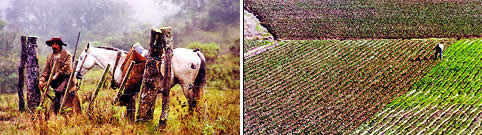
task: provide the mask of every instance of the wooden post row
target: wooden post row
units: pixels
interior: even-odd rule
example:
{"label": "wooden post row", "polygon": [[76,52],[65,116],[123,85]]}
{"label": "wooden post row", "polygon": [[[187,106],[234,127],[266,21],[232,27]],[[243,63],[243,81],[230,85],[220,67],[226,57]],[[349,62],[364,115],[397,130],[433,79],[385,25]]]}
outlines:
{"label": "wooden post row", "polygon": [[115,98],[114,97],[113,105],[114,105],[118,102],[120,97],[123,92],[124,94],[125,86],[125,85],[127,81],[128,80],[133,67],[135,65],[135,61],[132,61],[129,65],[127,72],[121,83],[121,84]]}
{"label": "wooden post row", "polygon": [[89,102],[88,108],[88,112],[89,114],[91,113],[93,104],[95,99],[98,94],[99,91],[104,83],[106,79],[106,75],[109,71],[110,67],[110,65],[109,63],[104,71],[102,76],[100,80],[99,80],[95,90],[94,91],[94,92]]}

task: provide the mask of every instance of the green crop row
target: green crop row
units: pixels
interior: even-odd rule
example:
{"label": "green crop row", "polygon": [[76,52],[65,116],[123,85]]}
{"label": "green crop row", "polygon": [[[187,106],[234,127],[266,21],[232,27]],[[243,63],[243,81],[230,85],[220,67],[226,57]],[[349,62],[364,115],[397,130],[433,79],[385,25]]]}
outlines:
{"label": "green crop row", "polygon": [[411,87],[410,91],[389,103],[384,110],[378,113],[364,124],[356,129],[353,133],[356,134],[385,134],[389,133],[412,134],[417,134],[421,133],[426,134],[468,134],[481,133],[481,122],[479,117],[482,112],[482,96],[481,92],[482,88],[482,78],[481,74],[482,68],[482,39],[464,39],[456,42],[452,45],[448,47],[444,53],[444,60],[435,66],[422,78]]}
{"label": "green crop row", "polygon": [[439,43],[451,44],[453,40],[441,39],[424,39],[422,40],[342,40],[284,41],[275,47],[266,52],[256,55],[245,60],[244,67],[244,133],[249,134],[270,133],[277,134],[300,133],[341,133],[349,131],[359,125],[386,105],[392,98],[397,97],[409,90],[410,86],[419,79],[421,75],[439,61],[432,60],[433,46]]}

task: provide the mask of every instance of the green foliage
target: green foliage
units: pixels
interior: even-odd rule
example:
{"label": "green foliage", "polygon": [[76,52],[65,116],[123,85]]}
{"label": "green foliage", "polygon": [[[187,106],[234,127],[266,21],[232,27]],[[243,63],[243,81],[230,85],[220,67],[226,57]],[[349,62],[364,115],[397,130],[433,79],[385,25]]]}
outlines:
{"label": "green foliage", "polygon": [[380,111],[355,130],[353,134],[377,133],[388,134],[465,134],[475,134],[480,133],[480,124],[477,126],[476,122],[481,113],[482,97],[480,90],[482,90],[482,77],[480,74],[482,67],[480,63],[482,58],[482,43],[480,38],[478,39],[466,39],[460,40],[449,46],[444,51],[444,57],[442,61],[436,65],[418,81],[412,85],[410,91],[399,97],[395,98],[392,102],[385,106],[384,110]]}
{"label": "green foliage", "polygon": [[267,40],[245,40],[244,42],[243,49],[244,53],[248,52],[248,51],[257,47],[268,45],[272,45],[273,43],[273,41]]}
{"label": "green foliage", "polygon": [[0,31],[4,30],[3,29],[7,24],[7,22],[3,20],[0,20]]}
{"label": "green foliage", "polygon": [[0,55],[0,93],[11,93],[16,92],[17,89],[16,86],[18,79],[18,65],[20,58],[19,56],[14,54],[10,54],[10,55],[3,56],[5,55]]}
{"label": "green foliage", "polygon": [[232,45],[231,47],[227,47],[223,52],[227,52],[224,54],[220,51],[221,47],[215,43],[203,44],[196,42],[189,44],[188,48],[194,49],[198,47],[206,59],[207,72],[206,81],[209,87],[216,87],[222,89],[239,89],[239,73],[240,75],[239,62],[240,64],[239,57],[239,51],[235,47],[237,44]]}
{"label": "green foliage", "polygon": [[194,49],[198,48],[202,52],[208,63],[213,63],[218,56],[218,54],[220,50],[220,46],[218,44],[214,43],[202,44],[198,42],[193,42],[187,46],[187,48]]}
{"label": "green foliage", "polygon": [[401,106],[405,107],[426,106],[432,104],[441,104],[437,107],[442,107],[448,104],[473,104],[473,101],[480,101],[482,97],[480,93],[480,89],[482,85],[482,76],[476,75],[482,67],[480,63],[482,58],[482,43],[480,39],[466,39],[458,41],[444,51],[444,60],[436,66],[432,68],[431,72],[426,75],[411,88],[412,94],[404,95],[396,99],[386,107],[396,107]]}
{"label": "green foliage", "polygon": [[[212,0],[208,1],[202,0],[186,0],[182,1],[176,0],[167,0],[180,6],[183,10],[169,17],[163,25],[172,26],[173,28],[175,47],[184,47],[193,42],[214,42],[223,44],[227,44],[239,38],[240,28],[239,30],[240,16],[239,0]],[[164,2],[160,2],[161,6]]]}

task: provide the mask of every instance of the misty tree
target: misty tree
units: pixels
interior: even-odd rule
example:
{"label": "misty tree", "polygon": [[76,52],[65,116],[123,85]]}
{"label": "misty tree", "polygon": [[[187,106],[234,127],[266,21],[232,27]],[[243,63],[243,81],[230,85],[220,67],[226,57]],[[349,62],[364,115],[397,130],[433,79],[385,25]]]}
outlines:
{"label": "misty tree", "polygon": [[[199,28],[203,30],[212,30],[219,26],[223,26],[233,24],[239,24],[239,15],[240,11],[239,6],[239,0],[182,0],[184,1],[171,0],[171,2],[177,4],[181,6],[183,10],[172,16],[176,17],[170,22],[174,23],[175,22],[179,23],[179,20],[185,20],[184,23],[190,23],[185,26],[195,27]],[[191,19],[184,19],[186,18],[193,18]],[[164,4],[161,1],[160,4]]]}
{"label": "misty tree", "polygon": [[[5,26],[7,25],[7,21],[1,20],[0,21],[0,93],[10,92],[14,92],[17,78],[16,69],[17,69],[17,65],[19,59],[15,53],[19,51],[14,49],[15,47],[14,42],[16,38],[17,40],[18,33],[11,31],[9,31],[5,30]],[[16,64],[11,64],[14,63]]]}
{"label": "misty tree", "polygon": [[[216,32],[220,35],[229,35],[222,32],[227,32],[227,28],[234,27],[239,28],[240,18],[239,14],[240,12],[239,4],[239,0],[185,0],[181,1],[175,0],[168,0],[166,1],[160,1],[159,4],[161,6],[168,2],[173,3],[180,6],[182,10],[168,18],[166,24],[175,27],[174,32],[174,39],[176,43],[180,43],[182,39],[188,36],[192,36],[193,32],[200,31]],[[206,36],[201,34],[199,35],[193,35],[196,36]]]}
{"label": "misty tree", "polygon": [[126,29],[127,25],[129,22],[129,9],[127,3],[122,1],[110,0],[44,0],[40,1],[36,0],[13,0],[9,9],[8,7],[6,17],[10,22],[8,27],[20,28],[22,32],[34,34],[41,36],[61,36],[71,43],[75,40],[77,31],[82,31],[94,35],[90,37],[98,37],[120,32]]}
{"label": "misty tree", "polygon": [[0,20],[0,31],[4,30],[3,29],[7,24],[7,22],[3,20]]}

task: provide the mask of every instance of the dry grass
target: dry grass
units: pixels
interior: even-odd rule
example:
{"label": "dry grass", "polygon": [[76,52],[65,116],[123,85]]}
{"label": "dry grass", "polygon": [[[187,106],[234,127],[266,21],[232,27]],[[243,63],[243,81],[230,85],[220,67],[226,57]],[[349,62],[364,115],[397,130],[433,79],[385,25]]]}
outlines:
{"label": "dry grass", "polygon": [[[161,133],[157,127],[161,110],[162,101],[159,94],[156,102],[156,108],[154,112],[154,120],[150,122],[136,123],[128,122],[125,113],[125,106],[112,106],[111,103],[116,91],[104,88],[99,92],[91,117],[87,114],[88,98],[94,89],[96,80],[101,77],[96,76],[102,70],[97,70],[86,75],[83,86],[78,93],[81,100],[82,113],[77,115],[39,115],[28,113],[18,113],[18,98],[16,94],[0,94],[0,134],[157,134]],[[212,89],[206,89],[204,98],[199,103],[198,107],[192,112],[188,112],[188,107],[183,105],[187,101],[182,92],[180,87],[176,86],[171,91],[170,108],[168,125],[163,134],[239,134],[240,125],[239,114],[240,93],[239,90],[227,91]],[[47,107],[43,112],[51,110]]]}

